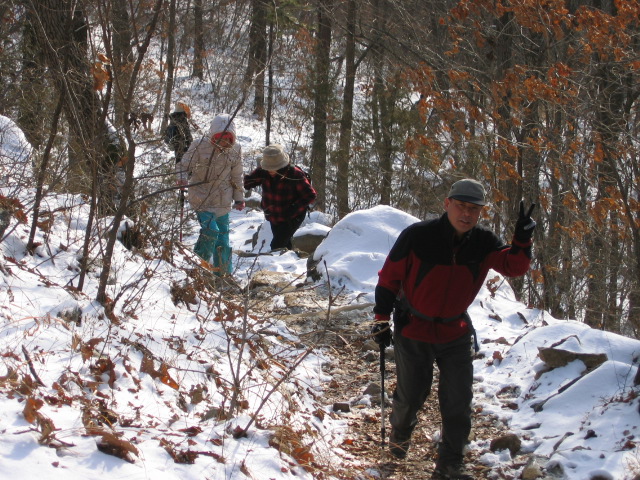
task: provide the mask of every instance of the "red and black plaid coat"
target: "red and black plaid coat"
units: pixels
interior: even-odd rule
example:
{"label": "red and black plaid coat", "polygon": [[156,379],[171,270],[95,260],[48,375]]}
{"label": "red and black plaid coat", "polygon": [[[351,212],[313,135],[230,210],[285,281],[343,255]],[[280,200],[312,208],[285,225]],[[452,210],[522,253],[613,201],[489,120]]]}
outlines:
{"label": "red and black plaid coat", "polygon": [[267,220],[273,223],[284,223],[295,217],[305,213],[308,207],[316,199],[317,194],[302,170],[294,165],[288,165],[277,171],[273,177],[264,169],[258,168],[244,177],[244,188],[249,189],[262,186],[262,198],[261,205]]}

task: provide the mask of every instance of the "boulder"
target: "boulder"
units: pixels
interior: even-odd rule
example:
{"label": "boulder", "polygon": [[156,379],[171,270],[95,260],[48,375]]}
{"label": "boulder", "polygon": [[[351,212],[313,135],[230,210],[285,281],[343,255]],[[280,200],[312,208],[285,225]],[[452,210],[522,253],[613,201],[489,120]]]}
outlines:
{"label": "boulder", "polygon": [[495,452],[506,450],[508,450],[513,458],[521,448],[521,441],[519,437],[514,434],[507,434],[493,439],[490,444],[490,451]]}
{"label": "boulder", "polygon": [[294,248],[310,255],[312,255],[320,244],[327,236],[331,230],[331,226],[325,223],[329,220],[323,216],[319,216],[319,212],[312,212],[305,220],[299,229],[297,230],[292,239],[292,244]]}
{"label": "boulder", "polygon": [[315,230],[317,231],[309,231],[308,233],[302,232],[303,233],[297,232],[292,239],[292,245],[294,249],[299,250],[312,256],[318,246],[323,241],[327,234],[327,232],[321,233],[323,232]]}
{"label": "boulder", "polygon": [[555,348],[545,348],[539,347],[539,358],[550,368],[557,368],[565,366],[575,360],[581,360],[590,371],[598,367],[608,359],[607,355],[603,353],[598,354],[592,353],[581,353]]}

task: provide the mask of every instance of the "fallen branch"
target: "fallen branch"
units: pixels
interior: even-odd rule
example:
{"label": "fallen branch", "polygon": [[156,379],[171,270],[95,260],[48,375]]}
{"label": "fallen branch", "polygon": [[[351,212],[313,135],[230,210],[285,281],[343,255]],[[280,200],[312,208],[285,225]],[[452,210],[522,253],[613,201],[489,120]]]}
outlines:
{"label": "fallen branch", "polygon": [[303,317],[308,318],[326,316],[330,312],[333,314],[356,310],[362,310],[370,308],[375,305],[372,303],[364,303],[362,304],[355,304],[347,305],[340,307],[336,307],[329,309],[324,309],[313,311],[307,311],[296,314],[293,314],[278,316],[279,319],[284,320],[292,320]]}
{"label": "fallen branch", "polygon": [[22,350],[28,364],[30,372],[34,376],[35,380],[39,385],[44,387],[45,385],[39,377],[35,370],[34,366],[29,354],[24,345],[22,345]]}

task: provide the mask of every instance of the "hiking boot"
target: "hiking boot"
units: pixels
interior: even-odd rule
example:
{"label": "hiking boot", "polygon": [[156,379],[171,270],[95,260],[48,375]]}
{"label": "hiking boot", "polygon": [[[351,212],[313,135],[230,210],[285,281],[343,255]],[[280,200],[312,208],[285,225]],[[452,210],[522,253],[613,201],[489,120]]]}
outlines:
{"label": "hiking boot", "polygon": [[396,442],[389,442],[390,449],[390,453],[396,458],[400,460],[406,458],[409,446],[411,441],[407,440],[406,441]]}
{"label": "hiking boot", "polygon": [[395,458],[400,459],[404,459],[407,455],[408,450],[410,446],[410,439],[405,439],[397,438],[392,430],[390,437],[389,444],[390,452]]}
{"label": "hiking boot", "polygon": [[441,464],[437,463],[432,476],[432,480],[474,480],[474,477],[464,468],[462,464]]}

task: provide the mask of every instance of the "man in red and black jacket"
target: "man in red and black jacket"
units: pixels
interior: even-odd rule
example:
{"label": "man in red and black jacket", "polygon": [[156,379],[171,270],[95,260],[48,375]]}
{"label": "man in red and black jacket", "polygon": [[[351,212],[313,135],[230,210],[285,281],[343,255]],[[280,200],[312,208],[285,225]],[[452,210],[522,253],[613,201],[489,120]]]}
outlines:
{"label": "man in red and black jacket", "polygon": [[262,186],[262,196],[261,205],[267,220],[270,224],[273,235],[273,239],[270,245],[271,250],[282,248],[292,249],[291,238],[303,222],[309,206],[315,201],[317,194],[304,172],[299,168],[290,164],[289,157],[281,145],[273,144],[264,148],[260,167],[244,177],[244,188],[249,189]]}
{"label": "man in red and black jacket", "polygon": [[392,248],[380,272],[375,292],[375,322],[371,333],[380,345],[390,346],[392,338],[389,322],[393,311],[395,355],[397,372],[397,383],[390,420],[392,427],[390,442],[391,453],[398,458],[404,458],[409,447],[411,434],[417,423],[417,413],[430,393],[433,377],[433,363],[437,363],[440,375],[438,393],[442,425],[442,432],[438,458],[433,478],[473,478],[464,471],[463,452],[470,433],[473,371],[470,343],[475,334],[467,309],[481,288],[490,268],[508,277],[523,276],[530,267],[532,238],[535,222],[530,218],[534,205],[525,213],[522,201],[511,246],[504,245],[494,233],[476,223],[486,202],[484,187],[477,180],[465,179],[453,184],[444,204],[445,213],[438,219],[416,223],[403,230]]}

